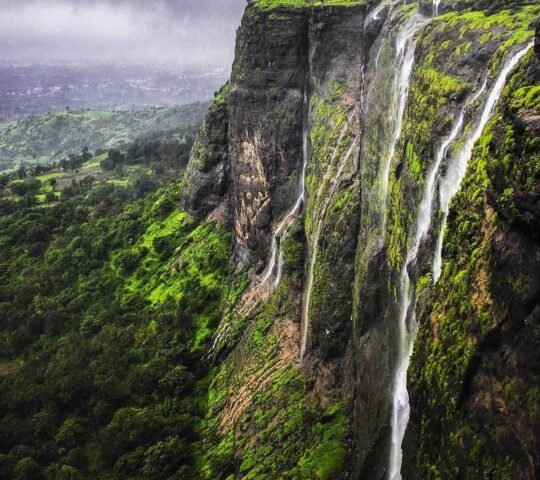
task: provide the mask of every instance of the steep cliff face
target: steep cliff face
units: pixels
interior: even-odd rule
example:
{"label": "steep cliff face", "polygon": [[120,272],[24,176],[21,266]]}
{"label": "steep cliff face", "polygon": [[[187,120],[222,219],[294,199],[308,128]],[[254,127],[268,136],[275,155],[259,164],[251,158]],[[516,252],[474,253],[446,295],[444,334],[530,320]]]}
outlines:
{"label": "steep cliff face", "polygon": [[227,183],[230,178],[228,174],[230,168],[229,159],[228,136],[229,123],[228,102],[230,88],[227,84],[218,93],[206,116],[205,120],[200,130],[192,150],[186,172],[182,180],[182,202],[184,207],[200,216],[205,216],[222,204],[228,188]]}
{"label": "steep cliff face", "polygon": [[[540,10],[533,2],[392,2],[373,5],[358,1],[260,1],[249,4],[239,32],[231,82],[219,93],[203,125],[184,179],[184,204],[199,215],[221,219],[232,228],[235,246],[232,261],[238,273],[229,308],[218,327],[209,356],[215,366],[210,381],[203,478],[399,478],[402,440],[408,418],[408,384],[412,416],[405,442],[403,472],[406,478],[473,478],[506,475],[510,478],[533,478],[538,465],[536,402],[537,365],[533,362],[538,294],[537,258],[538,134],[538,60],[524,50],[533,36],[533,22]],[[512,449],[509,462],[496,449],[485,446],[501,440]],[[431,264],[437,264],[439,245],[444,245],[442,275]],[[462,153],[478,143],[473,157]],[[497,88],[508,85],[500,102]],[[489,425],[489,434],[481,434],[479,425]],[[407,382],[407,366],[414,345],[414,352]],[[489,452],[483,464],[474,457]]]}
{"label": "steep cliff face", "polygon": [[412,389],[412,420],[405,444],[412,457],[409,478],[440,478],[443,472],[462,478],[537,478],[539,473],[538,442],[539,437],[538,396],[539,364],[537,355],[540,293],[539,262],[539,202],[538,138],[540,131],[538,100],[539,61],[531,52],[510,80],[495,116],[483,133],[470,164],[460,192],[455,199],[449,217],[442,275],[422,311],[418,341],[410,374]]}
{"label": "steep cliff face", "polygon": [[[226,473],[248,478],[333,478],[342,475],[346,456],[346,416],[339,382],[343,370],[339,367],[349,338],[354,270],[354,254],[359,219],[350,217],[358,208],[358,185],[357,176],[359,144],[360,98],[362,80],[364,7],[353,6],[308,9],[248,7],[238,37],[227,107],[228,125],[227,155],[221,155],[221,143],[206,143],[209,151],[230,171],[230,180],[215,211],[225,212],[236,239],[233,260],[242,274],[238,289],[247,288],[218,328],[213,355],[218,369],[210,388],[208,433],[210,440],[203,476],[218,479]],[[196,149],[184,182],[191,182],[190,198],[206,198],[207,183],[202,178],[199,158],[201,149]],[[211,111],[201,131],[202,144],[217,116]],[[269,270],[274,242],[280,253],[281,264]],[[310,275],[312,279],[309,307],[303,307]],[[307,351],[304,371],[300,362],[303,343]],[[310,321],[309,330],[301,327],[307,309]]]}
{"label": "steep cliff face", "polygon": [[236,56],[232,74],[229,108],[231,117],[229,146],[232,160],[232,181],[230,185],[232,212],[237,248],[258,253],[258,258],[265,259],[267,254],[268,238],[271,222],[292,203],[302,162],[303,97],[307,84],[308,53],[307,18],[300,12],[290,12],[285,16],[274,13],[261,14],[257,9],[248,9],[238,33]]}

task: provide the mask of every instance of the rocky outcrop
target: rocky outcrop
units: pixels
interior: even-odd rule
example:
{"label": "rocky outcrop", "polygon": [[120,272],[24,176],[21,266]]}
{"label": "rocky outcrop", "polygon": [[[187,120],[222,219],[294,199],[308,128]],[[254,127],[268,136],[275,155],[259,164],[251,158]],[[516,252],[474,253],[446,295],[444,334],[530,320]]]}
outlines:
{"label": "rocky outcrop", "polygon": [[540,129],[540,112],[527,97],[540,81],[540,63],[531,53],[510,81],[494,122],[489,126],[482,139],[483,148],[477,150],[450,214],[443,275],[422,311],[419,338],[410,374],[412,418],[405,444],[409,458],[407,464],[407,478],[437,478],[457,475],[461,478],[504,478],[535,479],[540,473],[538,397],[540,366],[537,353],[540,319],[540,209],[540,185],[537,167],[532,159],[538,156],[537,140]]}
{"label": "rocky outcrop", "polygon": [[[419,334],[410,376],[412,419],[405,445],[405,478],[452,477],[461,469],[466,479],[501,473],[528,479],[539,463],[536,458],[537,418],[525,415],[523,405],[536,402],[536,363],[528,361],[536,341],[537,264],[526,265],[525,252],[537,252],[538,188],[529,158],[537,150],[538,116],[531,87],[538,68],[532,65],[516,74],[496,134],[482,144],[498,162],[488,168],[484,157],[476,159],[482,169],[450,215],[448,244],[444,256],[455,261],[433,289],[430,269],[435,239],[432,233],[440,221],[436,199],[430,217],[432,228],[423,239],[412,262],[408,256],[427,179],[438,152],[466,104],[487,78],[489,86],[507,56],[530,35],[534,8],[511,2],[458,1],[458,11],[443,0],[440,11],[448,14],[432,21],[433,2],[420,1],[421,17],[411,4],[382,9],[378,16],[368,15],[372,6],[350,1],[336,7],[313,1],[295,7],[265,0],[249,4],[240,27],[231,82],[218,96],[202,128],[184,180],[184,205],[203,216],[214,210],[227,213],[234,240],[233,263],[240,275],[216,336],[216,373],[210,388],[209,467],[206,477],[260,475],[266,478],[329,478],[380,479],[388,477],[394,375],[396,371],[400,276],[406,261],[415,301],[405,314],[411,327],[420,318]],[[298,198],[305,148],[307,155],[304,202],[277,239],[283,276],[274,284],[260,284],[264,265],[269,261],[273,233]],[[516,461],[504,471],[496,459],[497,449],[487,450],[490,461],[479,463],[470,450],[496,441],[495,436],[480,437],[477,421],[505,434]],[[463,113],[464,132],[471,130],[483,97]],[[519,391],[519,401],[509,401],[502,393]],[[472,257],[476,270],[461,272]],[[440,167],[443,174],[455,143]],[[518,378],[516,386],[506,381],[512,377]]]}
{"label": "rocky outcrop", "polygon": [[267,259],[271,228],[294,202],[302,161],[303,102],[304,92],[308,85],[308,18],[303,11],[265,12],[253,7],[246,11],[238,35],[235,60],[231,80],[229,148],[231,159],[231,206],[237,250],[255,252],[258,259]]}
{"label": "rocky outcrop", "polygon": [[230,169],[228,135],[229,125],[228,100],[230,88],[227,83],[217,94],[207,114],[204,122],[200,129],[191,153],[189,162],[182,181],[182,206],[198,216],[204,217],[223,203],[228,190],[229,174]]}

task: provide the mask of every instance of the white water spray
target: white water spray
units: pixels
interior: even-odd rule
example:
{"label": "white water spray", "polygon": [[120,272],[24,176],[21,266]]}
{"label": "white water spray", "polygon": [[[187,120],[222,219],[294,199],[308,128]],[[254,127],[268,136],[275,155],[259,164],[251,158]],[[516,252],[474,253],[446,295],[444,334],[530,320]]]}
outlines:
{"label": "white water spray", "polygon": [[397,73],[394,79],[392,90],[392,105],[391,110],[395,115],[393,122],[392,132],[389,143],[389,147],[382,162],[382,168],[380,178],[380,189],[381,193],[380,202],[383,214],[383,230],[386,223],[386,208],[388,193],[390,167],[394,156],[397,143],[401,135],[405,110],[408,97],[416,47],[416,35],[419,31],[429,20],[423,16],[415,15],[406,22],[404,26],[399,32],[396,39],[396,61]]}
{"label": "white water spray", "polygon": [[479,139],[484,129],[492,115],[506,83],[508,75],[517,65],[522,58],[532,47],[533,44],[532,42],[512,56],[509,60],[503,67],[496,81],[484,106],[481,116],[474,129],[466,139],[463,146],[456,156],[451,159],[446,173],[440,184],[440,206],[442,213],[442,218],[435,249],[433,264],[433,279],[436,283],[441,276],[442,260],[442,251],[444,240],[444,233],[446,228],[450,202],[455,195],[459,190],[462,181],[465,175],[467,166],[469,161],[472,156],[474,146]]}
{"label": "white water spray", "polygon": [[302,359],[306,351],[309,325],[309,310],[311,295],[313,284],[313,278],[315,263],[317,258],[320,235],[325,214],[330,202],[337,190],[341,182],[343,172],[358,140],[359,137],[355,138],[347,152],[342,158],[330,189],[324,201],[318,217],[318,221],[313,239],[313,250],[310,261],[305,296],[303,302],[302,317],[301,340],[300,359]]}
{"label": "white water spray", "polygon": [[383,0],[369,13],[366,19],[366,24],[367,24],[374,20],[378,20],[381,13],[387,5],[387,1]]}
{"label": "white water spray", "polygon": [[434,15],[437,16],[439,11],[440,3],[441,5],[441,0],[433,0],[433,7]]}
{"label": "white water spray", "polygon": [[300,211],[304,203],[306,194],[305,183],[305,179],[309,154],[308,141],[308,125],[307,118],[308,104],[307,87],[304,90],[304,103],[303,107],[304,111],[303,130],[302,138],[303,144],[303,165],[299,180],[298,196],[292,208],[278,225],[274,232],[272,240],[271,249],[270,261],[263,275],[261,282],[263,284],[269,281],[277,267],[277,272],[272,286],[277,287],[281,279],[283,260],[283,255],[280,248],[280,242],[286,235],[289,228]]}
{"label": "white water spray", "polygon": [[[416,322],[414,304],[414,289],[411,289],[411,279],[409,274],[408,267],[416,263],[420,247],[431,226],[431,222],[434,204],[436,177],[449,147],[463,127],[464,117],[467,108],[482,95],[486,87],[485,82],[478,92],[469,99],[464,106],[450,134],[440,147],[436,159],[427,176],[424,194],[419,206],[416,219],[416,228],[413,242],[407,254],[405,264],[401,273],[399,292],[398,317],[398,361],[393,385],[392,430],[389,469],[389,480],[401,480],[402,451],[401,447],[409,419],[410,411],[409,399],[407,387],[407,372],[413,349],[417,326]],[[466,142],[467,147],[471,141],[471,146],[467,148],[470,157],[473,147],[492,114],[495,106],[505,84],[507,76],[531,46],[519,51],[503,68],[488,98],[478,125]],[[465,167],[461,166],[459,172],[466,167],[467,158],[465,158]],[[412,305],[409,325],[407,319]]]}

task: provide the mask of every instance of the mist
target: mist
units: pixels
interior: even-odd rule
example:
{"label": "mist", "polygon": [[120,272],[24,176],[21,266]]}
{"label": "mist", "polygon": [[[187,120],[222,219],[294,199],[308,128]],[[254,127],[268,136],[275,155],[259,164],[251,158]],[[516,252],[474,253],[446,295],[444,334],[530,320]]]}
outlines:
{"label": "mist", "polygon": [[175,66],[204,65],[229,67],[233,57],[235,33],[245,6],[245,0],[173,0],[165,1],[119,0],[1,0],[0,9],[0,64],[49,63],[107,63]]}

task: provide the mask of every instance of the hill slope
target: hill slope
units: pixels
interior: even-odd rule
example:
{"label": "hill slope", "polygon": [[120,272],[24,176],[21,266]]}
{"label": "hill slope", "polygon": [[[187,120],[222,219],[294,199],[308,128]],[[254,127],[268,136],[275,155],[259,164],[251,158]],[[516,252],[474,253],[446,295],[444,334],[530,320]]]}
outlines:
{"label": "hill slope", "polygon": [[174,132],[188,129],[195,130],[200,124],[208,107],[207,102],[181,106],[128,112],[113,113],[85,111],[81,113],[67,112],[48,115],[33,116],[0,130],[0,170],[22,165],[30,165],[50,163],[80,152],[85,147],[92,151],[100,149],[121,148],[141,136],[161,132]]}

